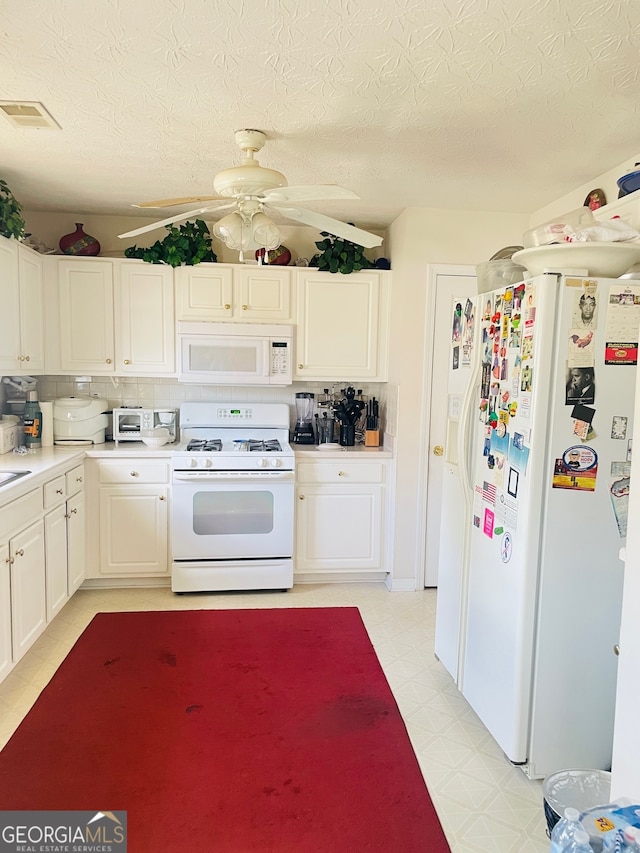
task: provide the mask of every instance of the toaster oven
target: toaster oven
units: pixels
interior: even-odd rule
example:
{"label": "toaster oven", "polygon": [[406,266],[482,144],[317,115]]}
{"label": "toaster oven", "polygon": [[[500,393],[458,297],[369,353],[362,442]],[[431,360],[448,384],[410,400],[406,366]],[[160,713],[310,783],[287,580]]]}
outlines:
{"label": "toaster oven", "polygon": [[141,441],[143,436],[147,431],[152,430],[159,426],[165,427],[171,435],[170,441],[175,441],[176,433],[176,411],[169,409],[155,409],[140,407],[124,407],[122,408],[114,408],[112,412],[112,428],[113,440],[117,443],[123,441]]}

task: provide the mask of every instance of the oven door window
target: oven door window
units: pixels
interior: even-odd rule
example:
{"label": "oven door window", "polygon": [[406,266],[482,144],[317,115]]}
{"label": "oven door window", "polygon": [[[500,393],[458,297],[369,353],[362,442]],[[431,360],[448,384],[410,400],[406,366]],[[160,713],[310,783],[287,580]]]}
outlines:
{"label": "oven door window", "polygon": [[246,535],[272,533],[274,525],[274,496],[270,490],[243,492],[222,490],[214,492],[205,491],[197,492],[193,498],[193,532],[197,535],[209,536],[237,534]]}

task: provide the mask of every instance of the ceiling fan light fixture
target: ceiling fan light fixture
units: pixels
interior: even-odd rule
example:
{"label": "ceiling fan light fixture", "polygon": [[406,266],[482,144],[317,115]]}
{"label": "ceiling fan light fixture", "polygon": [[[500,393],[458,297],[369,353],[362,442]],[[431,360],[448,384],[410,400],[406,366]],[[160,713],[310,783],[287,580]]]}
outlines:
{"label": "ceiling fan light fixture", "polygon": [[212,231],[214,236],[220,240],[230,249],[239,251],[240,261],[244,261],[244,252],[252,251],[262,248],[269,250],[277,247],[280,243],[280,232],[273,222],[262,212],[257,212],[253,214],[244,214],[240,212],[233,212],[219,220],[213,227]]}
{"label": "ceiling fan light fixture", "polygon": [[268,216],[261,211],[253,215],[251,222],[253,238],[259,247],[269,250],[277,248],[280,245],[281,239],[280,231]]}

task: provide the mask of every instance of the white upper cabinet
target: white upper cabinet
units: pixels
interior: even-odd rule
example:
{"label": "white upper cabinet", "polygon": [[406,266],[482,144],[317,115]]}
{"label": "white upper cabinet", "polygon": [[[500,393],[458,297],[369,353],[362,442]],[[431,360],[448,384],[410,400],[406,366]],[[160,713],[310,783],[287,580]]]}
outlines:
{"label": "white upper cabinet", "polygon": [[176,301],[176,319],[182,321],[219,321],[223,320],[249,322],[288,322],[292,321],[291,270],[277,265],[270,266],[209,264],[204,263],[194,266],[182,266],[175,269]]}
{"label": "white upper cabinet", "polygon": [[387,367],[388,307],[390,274],[377,271],[364,271],[348,275],[324,273],[317,270],[297,270],[296,300],[297,304],[296,365],[295,378],[304,379],[316,378],[324,380],[339,379],[386,381]]}
{"label": "white upper cabinet", "polygon": [[21,374],[41,373],[44,369],[43,322],[43,259],[38,253],[14,240],[0,237],[0,281],[2,285],[2,310],[0,314],[0,373]]}
{"label": "white upper cabinet", "polygon": [[[70,259],[57,262],[59,355],[59,372],[90,373],[115,373],[115,365],[113,285],[113,265],[112,261]],[[55,335],[55,328],[50,331]]]}
{"label": "white upper cabinet", "polygon": [[115,346],[116,354],[116,372],[120,374],[143,375],[172,374],[175,370],[175,353],[173,271],[170,267],[130,261],[118,261],[115,286],[116,326]]}
{"label": "white upper cabinet", "polygon": [[47,329],[47,368],[48,372],[150,376],[175,374],[175,352],[173,292],[173,272],[171,268],[135,260],[63,259],[57,261],[50,302],[53,317],[58,317],[57,328]]}

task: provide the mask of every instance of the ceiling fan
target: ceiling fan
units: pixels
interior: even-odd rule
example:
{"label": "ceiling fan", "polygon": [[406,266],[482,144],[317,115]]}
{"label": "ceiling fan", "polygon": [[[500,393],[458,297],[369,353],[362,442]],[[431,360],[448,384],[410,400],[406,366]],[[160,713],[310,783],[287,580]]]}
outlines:
{"label": "ceiling fan", "polygon": [[[235,210],[215,223],[212,233],[230,248],[239,250],[241,261],[243,251],[277,248],[280,244],[280,235],[276,226],[264,211],[272,208],[284,217],[329,233],[359,245],[370,248],[381,245],[382,238],[352,225],[313,211],[291,205],[300,202],[324,200],[351,200],[360,198],[353,192],[337,185],[288,186],[286,177],[280,172],[260,166],[254,155],[265,145],[266,137],[263,132],[253,129],[242,129],[235,132],[235,142],[246,155],[240,165],[223,170],[216,175],[213,182],[217,195],[167,199],[132,205],[138,208],[163,208],[201,202],[206,204],[148,225],[120,234],[120,238],[132,237],[212,211],[221,211],[233,206]],[[221,201],[230,202],[224,205],[208,203]]]}

